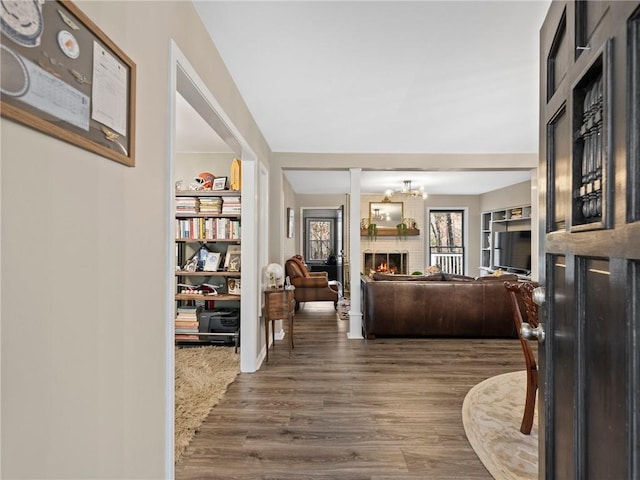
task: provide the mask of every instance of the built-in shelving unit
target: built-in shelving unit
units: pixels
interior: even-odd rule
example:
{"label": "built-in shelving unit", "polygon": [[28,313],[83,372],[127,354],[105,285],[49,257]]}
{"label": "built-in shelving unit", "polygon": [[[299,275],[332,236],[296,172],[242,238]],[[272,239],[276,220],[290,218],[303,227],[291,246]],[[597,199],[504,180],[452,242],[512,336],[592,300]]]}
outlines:
{"label": "built-in shelving unit", "polygon": [[[487,211],[481,214],[480,263],[480,275],[486,275],[492,273],[496,268],[495,249],[494,244],[497,232],[531,232],[531,204]],[[528,277],[529,275],[524,268],[514,268],[513,271],[523,277]]]}
{"label": "built-in shelving unit", "polygon": [[239,253],[241,220],[241,193],[236,191],[176,191],[175,290],[176,313],[175,318],[175,344],[212,343],[224,338],[232,339],[237,347],[239,343],[241,274],[241,258]]}

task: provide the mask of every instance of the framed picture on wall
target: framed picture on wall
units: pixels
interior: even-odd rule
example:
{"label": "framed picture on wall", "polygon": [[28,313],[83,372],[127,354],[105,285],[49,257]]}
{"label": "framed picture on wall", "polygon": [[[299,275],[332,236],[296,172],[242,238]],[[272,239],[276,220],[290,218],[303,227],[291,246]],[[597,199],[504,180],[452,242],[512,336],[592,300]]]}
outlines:
{"label": "framed picture on wall", "polygon": [[395,228],[398,224],[402,222],[403,216],[403,202],[370,202],[369,215],[369,220],[371,224],[376,224],[379,228],[382,227]]}
{"label": "framed picture on wall", "polygon": [[0,75],[0,112],[2,116],[59,139],[130,167],[135,166],[135,147],[136,65],[100,28],[71,1],[33,1],[2,2],[2,49]]}
{"label": "framed picture on wall", "polygon": [[294,225],[294,213],[293,208],[288,207],[287,210],[287,238],[291,238],[293,237]]}

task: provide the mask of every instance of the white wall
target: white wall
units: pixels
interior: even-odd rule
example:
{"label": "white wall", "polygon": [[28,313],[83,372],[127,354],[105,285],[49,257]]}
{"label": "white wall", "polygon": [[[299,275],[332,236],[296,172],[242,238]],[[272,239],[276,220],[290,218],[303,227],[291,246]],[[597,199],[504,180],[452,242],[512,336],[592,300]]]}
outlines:
{"label": "white wall", "polygon": [[168,251],[169,207],[170,198],[167,124],[169,64],[169,41],[172,37],[260,159],[268,159],[269,150],[190,2],[109,2],[77,1],[77,5],[137,63],[136,167],[131,169],[5,119],[0,120],[1,265],[1,438],[2,478],[134,478],[157,479],[173,475],[164,458],[173,454],[165,449],[168,439],[165,430],[165,378],[166,260],[173,252]]}
{"label": "white wall", "polygon": [[538,238],[538,192],[537,188],[538,180],[537,169],[532,169],[532,178],[530,182],[525,182],[501,189],[489,192],[481,196],[481,211],[485,211],[528,205],[532,206],[531,212],[532,218],[531,224],[532,234],[532,242],[531,279],[537,282],[538,276],[538,256],[540,249]]}
{"label": "white wall", "polygon": [[531,181],[527,181],[508,187],[486,193],[480,196],[480,212],[485,211],[528,205],[532,204],[532,194]]}
{"label": "white wall", "polygon": [[[408,273],[415,271],[424,271],[425,265],[424,249],[426,234],[429,230],[425,230],[424,219],[424,200],[421,198],[397,198],[393,197],[392,202],[403,202],[403,212],[404,218],[413,218],[416,220],[420,234],[416,236],[407,236],[406,239],[400,239],[396,236],[379,236],[375,239],[371,239],[366,236],[361,236],[361,250],[359,272],[366,274],[369,272],[364,272],[364,253],[406,252],[408,255]],[[380,202],[384,196],[378,195],[367,195],[361,194],[360,219],[369,218],[370,202]]]}
{"label": "white wall", "polygon": [[283,177],[283,191],[284,205],[282,215],[286,215],[287,208],[293,209],[294,215],[294,230],[292,238],[287,238],[287,219],[285,218],[281,235],[282,241],[282,257],[273,260],[284,266],[285,260],[300,252],[299,248],[300,240],[300,236],[298,232],[300,231],[300,211],[298,207],[296,195],[287,179]]}

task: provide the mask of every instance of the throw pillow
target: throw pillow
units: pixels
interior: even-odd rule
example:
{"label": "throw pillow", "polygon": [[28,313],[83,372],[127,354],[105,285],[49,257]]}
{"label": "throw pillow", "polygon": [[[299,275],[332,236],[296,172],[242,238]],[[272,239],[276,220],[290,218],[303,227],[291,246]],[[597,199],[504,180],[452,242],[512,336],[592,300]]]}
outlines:
{"label": "throw pillow", "polygon": [[444,276],[444,281],[467,282],[473,281],[476,280],[472,277],[467,276],[463,275],[453,274],[443,274]]}
{"label": "throw pillow", "polygon": [[500,276],[493,276],[489,275],[487,276],[477,277],[476,280],[487,282],[497,281],[498,282],[514,282],[519,280],[517,275],[513,274],[504,274]]}

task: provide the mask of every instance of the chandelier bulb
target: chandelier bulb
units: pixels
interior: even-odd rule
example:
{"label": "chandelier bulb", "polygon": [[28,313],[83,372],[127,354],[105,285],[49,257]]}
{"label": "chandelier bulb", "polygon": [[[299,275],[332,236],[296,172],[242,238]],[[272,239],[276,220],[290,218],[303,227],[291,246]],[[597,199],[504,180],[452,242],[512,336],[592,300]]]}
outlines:
{"label": "chandelier bulb", "polygon": [[412,188],[412,184],[411,180],[404,180],[403,182],[404,186],[400,190],[396,191],[389,189],[385,191],[385,201],[389,201],[388,199],[395,194],[400,194],[411,197],[416,198],[422,197],[422,199],[426,199],[428,196],[425,191],[424,186],[420,186],[415,189]]}

